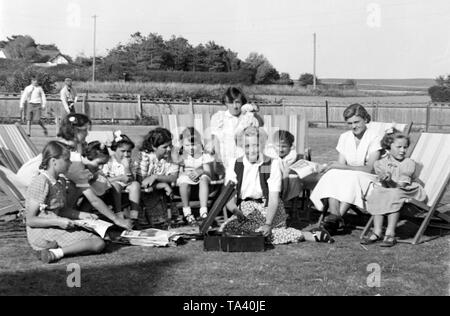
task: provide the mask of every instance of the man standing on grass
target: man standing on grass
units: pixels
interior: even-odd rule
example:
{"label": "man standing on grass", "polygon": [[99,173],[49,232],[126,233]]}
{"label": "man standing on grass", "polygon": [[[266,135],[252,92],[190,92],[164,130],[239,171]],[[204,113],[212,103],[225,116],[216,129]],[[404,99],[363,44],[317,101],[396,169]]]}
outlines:
{"label": "man standing on grass", "polygon": [[[28,136],[31,136],[31,122],[37,122],[43,129],[45,136],[47,136],[48,132],[42,121],[42,110],[45,110],[46,104],[46,97],[42,87],[39,86],[37,80],[34,76],[31,80],[31,84],[25,88],[22,94],[20,102],[20,109],[22,112],[25,108],[25,114],[27,125]],[[26,103],[26,109],[25,107]]]}
{"label": "man standing on grass", "polygon": [[72,86],[72,79],[70,78],[66,78],[65,80],[65,84],[60,93],[61,100],[64,108],[67,114],[74,113],[75,113],[75,106],[77,99],[77,94],[75,90]]}

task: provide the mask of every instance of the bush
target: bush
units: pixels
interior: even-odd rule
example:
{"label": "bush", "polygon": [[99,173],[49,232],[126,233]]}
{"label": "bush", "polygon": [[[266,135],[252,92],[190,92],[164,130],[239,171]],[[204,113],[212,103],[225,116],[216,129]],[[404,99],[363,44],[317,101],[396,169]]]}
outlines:
{"label": "bush", "polygon": [[[299,79],[300,86],[305,87],[314,83],[314,75],[309,73],[302,73]],[[320,82],[318,78],[316,76],[316,84],[319,84]]]}
{"label": "bush", "polygon": [[54,92],[55,88],[55,80],[48,73],[37,71],[33,67],[29,67],[24,70],[18,70],[13,74],[12,78],[8,78],[6,84],[6,90],[10,92],[20,92],[27,86],[31,83],[31,78],[36,77],[39,84],[43,88],[44,92],[48,94]]}
{"label": "bush", "polygon": [[428,92],[433,102],[450,102],[450,87],[448,86],[433,86],[429,88]]}

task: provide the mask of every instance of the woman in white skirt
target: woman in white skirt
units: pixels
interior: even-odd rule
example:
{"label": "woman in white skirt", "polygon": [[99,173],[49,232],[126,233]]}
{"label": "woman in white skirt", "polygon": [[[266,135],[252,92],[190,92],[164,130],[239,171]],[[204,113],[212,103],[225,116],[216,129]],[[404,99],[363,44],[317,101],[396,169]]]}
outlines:
{"label": "woman in white skirt", "polygon": [[325,228],[332,230],[338,229],[344,226],[342,217],[348,210],[351,205],[355,205],[360,208],[364,208],[363,198],[368,189],[370,183],[376,181],[376,176],[373,168],[374,162],[380,158],[380,137],[375,130],[370,128],[370,124],[371,117],[363,106],[359,104],[352,104],[343,113],[344,118],[351,130],[341,134],[336,148],[339,154],[338,161],[329,163],[323,171],[324,173],[312,193],[310,198],[319,211],[323,211],[324,208],[323,199],[328,199],[328,207],[329,214],[324,220]]}

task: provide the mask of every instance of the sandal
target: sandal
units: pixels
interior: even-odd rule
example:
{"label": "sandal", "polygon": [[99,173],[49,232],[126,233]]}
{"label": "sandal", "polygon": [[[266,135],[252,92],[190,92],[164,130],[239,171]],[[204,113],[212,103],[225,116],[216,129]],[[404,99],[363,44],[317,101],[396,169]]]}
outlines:
{"label": "sandal", "polygon": [[334,239],[331,236],[331,235],[326,229],[322,228],[314,228],[316,229],[312,229],[311,232],[316,242],[323,242],[330,243],[334,243]]}
{"label": "sandal", "polygon": [[380,245],[380,247],[393,247],[397,242],[395,236],[387,235],[386,235],[384,239]]}
{"label": "sandal", "polygon": [[190,225],[195,224],[196,221],[194,216],[192,215],[193,214],[189,215],[185,218],[187,223]]}
{"label": "sandal", "polygon": [[[374,233],[373,233],[368,237],[364,237],[360,242],[361,245],[369,245],[382,241],[382,238],[378,235]],[[376,238],[373,238],[374,237]]]}

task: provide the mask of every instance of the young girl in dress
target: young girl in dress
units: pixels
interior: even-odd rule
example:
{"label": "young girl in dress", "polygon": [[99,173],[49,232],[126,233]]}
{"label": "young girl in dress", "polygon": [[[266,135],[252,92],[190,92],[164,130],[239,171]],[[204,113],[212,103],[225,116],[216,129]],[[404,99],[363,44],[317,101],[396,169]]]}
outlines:
{"label": "young girl in dress", "polygon": [[139,182],[135,181],[131,168],[131,153],[135,146],[134,142],[132,142],[130,138],[119,131],[116,131],[110,147],[113,152],[108,162],[104,165],[102,170],[104,175],[107,177],[113,188],[113,194],[115,207],[117,210],[121,210],[122,202],[122,191],[128,192],[130,204],[130,213],[126,215],[132,219],[137,219],[140,211],[140,201],[141,187]]}
{"label": "young girl in dress", "polygon": [[152,217],[159,217],[155,222],[166,222],[168,215],[168,209],[165,214],[161,214],[161,209],[158,215],[155,211],[149,215],[146,210],[150,207],[154,208],[156,199],[161,198],[159,191],[164,190],[166,196],[171,198],[173,194],[173,190],[171,184],[176,182],[179,168],[178,164],[173,163],[171,154],[172,148],[172,136],[171,132],[164,128],[155,128],[148,133],[144,138],[139,155],[134,164],[135,177],[145,191],[151,194],[143,194],[142,199],[145,208],[143,214],[144,216],[140,218],[140,224],[145,225],[152,222]]}
{"label": "young girl in dress", "polygon": [[39,176],[35,176],[27,190],[26,199],[26,219],[28,240],[32,248],[37,251],[41,260],[46,263],[54,262],[66,256],[100,252],[104,249],[105,243],[101,238],[94,234],[77,228],[73,220],[80,219],[97,219],[95,215],[74,210],[66,207],[66,181],[64,177],[60,177],[61,174],[66,174],[71,164],[70,157],[70,152],[64,144],[56,141],[50,141],[43,150]]}
{"label": "young girl in dress", "polygon": [[[367,202],[367,211],[374,216],[374,232],[360,243],[365,244],[372,244],[377,242],[381,242],[380,246],[385,247],[392,247],[396,244],[395,231],[400,215],[400,211],[406,199],[413,198],[421,202],[426,201],[426,193],[420,184],[414,181],[414,176],[416,168],[416,163],[411,158],[406,158],[406,154],[410,143],[408,136],[398,132],[394,131],[385,135],[381,142],[383,149],[387,150],[387,156],[375,162],[374,168],[381,185],[377,185],[369,196]],[[385,215],[388,220],[388,224],[384,238],[382,238],[383,222]]]}
{"label": "young girl in dress", "polygon": [[181,168],[179,176],[177,180],[183,205],[183,214],[186,221],[190,224],[194,223],[195,219],[190,208],[189,204],[191,189],[194,185],[199,187],[200,215],[202,219],[206,218],[208,213],[207,204],[209,192],[209,186],[211,178],[211,167],[210,163],[214,161],[213,157],[206,153],[204,151],[200,133],[192,127],[189,127],[184,130],[180,136],[181,149],[180,152],[180,162]]}

